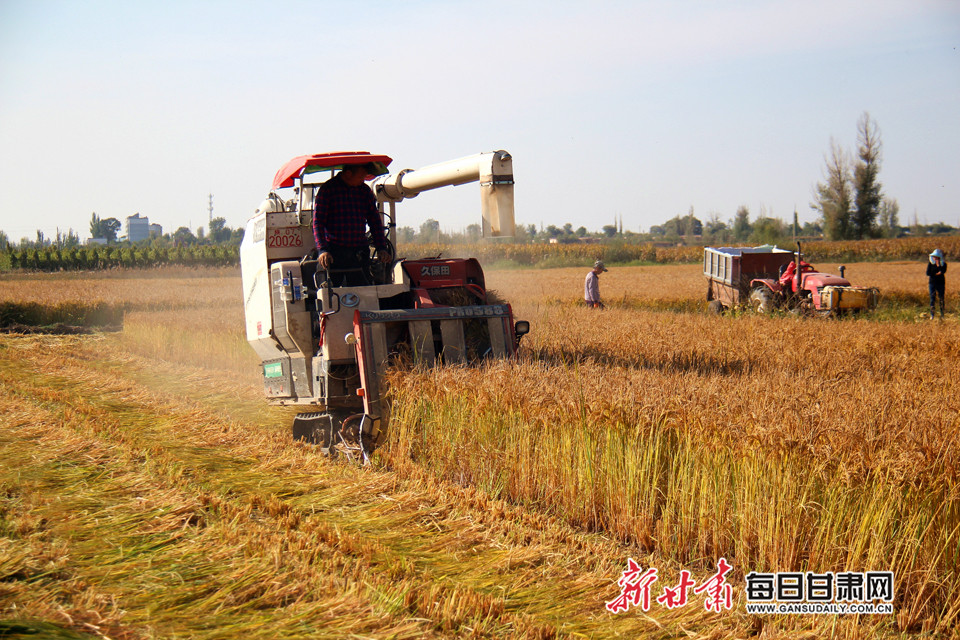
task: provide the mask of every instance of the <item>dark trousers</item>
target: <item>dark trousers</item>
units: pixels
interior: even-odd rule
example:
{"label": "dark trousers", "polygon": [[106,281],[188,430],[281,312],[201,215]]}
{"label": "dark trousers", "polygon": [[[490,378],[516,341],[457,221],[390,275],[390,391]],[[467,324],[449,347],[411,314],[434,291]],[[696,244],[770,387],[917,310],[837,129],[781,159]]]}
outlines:
{"label": "dark trousers", "polygon": [[935,303],[938,295],[939,295],[940,309],[940,314],[942,318],[944,314],[945,298],[945,282],[943,283],[929,283],[930,308],[931,318],[934,314],[935,310]]}
{"label": "dark trousers", "polygon": [[333,261],[329,273],[333,286],[363,286],[369,284],[367,274],[369,270],[369,249],[365,246],[356,248],[340,247],[331,245],[328,249]]}

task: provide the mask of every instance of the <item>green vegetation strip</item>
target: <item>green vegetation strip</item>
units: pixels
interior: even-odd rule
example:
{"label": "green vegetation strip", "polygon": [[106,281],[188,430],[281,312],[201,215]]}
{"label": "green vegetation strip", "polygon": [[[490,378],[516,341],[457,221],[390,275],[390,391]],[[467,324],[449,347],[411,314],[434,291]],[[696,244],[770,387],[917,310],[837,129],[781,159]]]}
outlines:
{"label": "green vegetation strip", "polygon": [[[757,243],[678,237],[669,242],[654,242],[613,238],[598,242],[573,241],[556,243],[535,242],[417,243],[400,245],[400,256],[413,259],[442,254],[447,257],[475,257],[486,265],[547,268],[590,265],[600,257],[610,265],[695,264],[703,260],[703,246],[752,246]],[[239,245],[219,244],[187,247],[99,246],[60,248],[55,246],[0,250],[0,272],[17,271],[71,272],[97,270],[149,269],[159,267],[233,267],[239,264]],[[803,245],[807,260],[865,262],[903,260],[925,260],[933,247],[940,247],[952,261],[960,250],[960,235],[907,237],[903,238],[807,242]],[[793,249],[796,241],[789,237],[770,238],[782,248]]]}

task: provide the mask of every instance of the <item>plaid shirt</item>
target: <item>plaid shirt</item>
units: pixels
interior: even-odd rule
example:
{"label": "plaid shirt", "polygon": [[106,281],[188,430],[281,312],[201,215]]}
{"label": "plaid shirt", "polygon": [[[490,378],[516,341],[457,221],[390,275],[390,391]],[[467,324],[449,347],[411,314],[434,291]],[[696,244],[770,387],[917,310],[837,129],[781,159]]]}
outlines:
{"label": "plaid shirt", "polygon": [[366,228],[369,225],[375,248],[382,249],[386,248],[386,242],[382,220],[372,191],[365,183],[352,188],[344,182],[338,174],[319,187],[314,206],[313,232],[318,249],[321,253],[328,250],[331,245],[346,248],[367,247]]}

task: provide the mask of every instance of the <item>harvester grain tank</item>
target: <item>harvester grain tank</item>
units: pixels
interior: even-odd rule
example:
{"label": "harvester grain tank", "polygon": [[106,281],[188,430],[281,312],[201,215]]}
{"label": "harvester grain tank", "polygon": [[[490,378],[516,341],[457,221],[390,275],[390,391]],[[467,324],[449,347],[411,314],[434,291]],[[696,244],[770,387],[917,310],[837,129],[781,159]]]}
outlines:
{"label": "harvester grain tank", "polygon": [[[296,157],[278,170],[268,196],[248,222],[240,251],[247,339],[261,359],[264,393],[271,404],[311,407],[294,420],[293,437],[319,444],[330,454],[340,451],[363,460],[385,437],[389,415],[385,401],[384,372],[392,361],[411,361],[428,367],[440,363],[469,363],[492,357],[509,357],[517,352],[519,338],[529,330],[528,322],[514,322],[510,305],[489,302],[483,272],[476,259],[440,259],[396,260],[396,203],[432,189],[480,181],[483,237],[513,237],[514,230],[512,158],[506,151],[495,151],[412,170],[387,173],[391,157],[363,152],[339,152]],[[366,165],[370,172],[367,183],[375,195],[392,254],[385,263],[374,256],[364,262],[360,286],[332,286],[336,265],[327,270],[319,266],[312,229],[313,199],[319,186],[346,165]]]}

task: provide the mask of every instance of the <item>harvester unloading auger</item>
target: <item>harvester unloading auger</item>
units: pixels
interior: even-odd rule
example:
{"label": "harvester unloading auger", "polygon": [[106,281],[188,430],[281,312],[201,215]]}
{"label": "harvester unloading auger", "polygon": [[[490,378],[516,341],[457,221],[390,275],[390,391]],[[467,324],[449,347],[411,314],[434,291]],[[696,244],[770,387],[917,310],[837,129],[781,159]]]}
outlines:
{"label": "harvester unloading auger", "polygon": [[[248,222],[240,251],[247,339],[261,359],[265,395],[272,404],[313,406],[313,412],[299,414],[292,425],[294,438],[318,444],[331,455],[338,451],[363,462],[385,438],[389,413],[385,401],[384,372],[392,361],[405,360],[430,367],[438,363],[471,363],[488,357],[507,358],[516,353],[520,337],[529,330],[528,322],[514,322],[509,304],[488,304],[483,272],[476,259],[440,259],[396,260],[396,203],[431,189],[480,181],[483,237],[513,237],[514,229],[512,158],[506,151],[495,151],[398,173],[386,173],[392,158],[365,152],[341,152],[296,157],[277,172],[268,196]],[[383,173],[367,183],[375,194],[392,254],[387,264],[373,258],[363,270],[361,286],[333,286],[330,277],[337,265],[325,270],[318,263],[312,225],[314,197],[319,186],[344,166],[364,164]]]}

